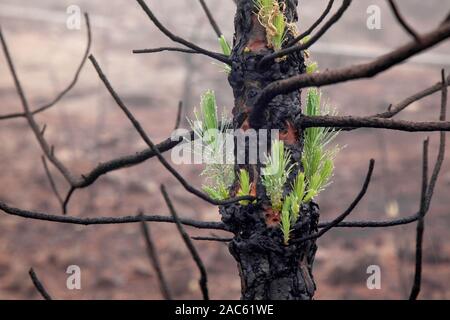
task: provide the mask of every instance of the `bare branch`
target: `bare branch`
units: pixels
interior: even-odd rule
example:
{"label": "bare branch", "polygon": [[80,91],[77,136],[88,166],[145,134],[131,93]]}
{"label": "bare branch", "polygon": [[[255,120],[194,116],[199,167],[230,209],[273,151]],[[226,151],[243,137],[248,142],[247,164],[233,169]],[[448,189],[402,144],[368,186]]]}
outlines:
{"label": "bare branch", "polygon": [[[150,148],[144,150],[131,155],[129,155],[118,158],[104,162],[99,164],[93,169],[88,173],[83,175],[82,179],[76,184],[76,188],[83,188],[87,187],[91,185],[100,177],[110,172],[129,167],[139,164],[156,156],[156,152]],[[179,139],[174,139],[168,138],[155,146],[162,153],[170,150],[182,142],[183,142],[183,137],[179,137]],[[192,132],[188,135],[193,136]]]}
{"label": "bare branch", "polygon": [[156,17],[151,10],[147,5],[144,0],[137,0],[137,1],[149,18],[161,32],[165,34],[169,38],[173,41],[182,44],[187,47],[200,53],[220,61],[227,64],[230,64],[230,60],[225,55],[207,50],[200,47],[180,37],[175,35],[166,28]]}
{"label": "bare branch", "polygon": [[[78,67],[72,80],[67,87],[56,96],[53,100],[48,103],[37,108],[30,113],[33,115],[40,113],[52,107],[58,103],[64,96],[74,88],[79,78],[79,76],[87,60],[88,55],[90,51],[92,42],[92,36],[89,15],[85,12],[85,20],[87,32],[87,45],[79,67]],[[12,114],[0,116],[0,120],[11,119],[25,117],[25,113],[12,113]]]}
{"label": "bare branch", "polygon": [[[419,219],[419,214],[417,213],[408,217],[391,220],[383,221],[353,221],[341,222],[334,227],[345,228],[377,228],[392,227],[409,224],[414,222]],[[322,222],[324,223],[319,223],[318,228],[325,228],[333,222]]]}
{"label": "bare branch", "polygon": [[180,128],[181,120],[183,109],[183,102],[181,101],[179,101],[177,113],[175,125],[175,127],[174,129],[176,130]]}
{"label": "bare branch", "polygon": [[15,84],[16,90],[20,98],[24,113],[29,125],[41,147],[42,150],[47,157],[55,166],[61,173],[71,185],[76,181],[68,169],[56,158],[54,154],[53,149],[47,142],[41,132],[42,131],[30,111],[29,105],[27,100],[23,89],[17,74],[5,39],[1,30],[0,31],[0,38],[3,50],[12,76]]}
{"label": "bare branch", "polygon": [[395,1],[393,0],[388,0],[389,6],[390,4],[391,9],[400,25],[404,28],[406,32],[412,36],[415,40],[415,41],[420,42],[420,37],[417,32],[415,32],[413,28],[409,25],[403,17]]}
{"label": "bare branch", "polygon": [[209,300],[208,290],[207,283],[207,273],[204,265],[197,251],[188,234],[184,229],[181,223],[177,213],[164,186],[165,185],[161,185],[161,191],[171,214],[184,241],[188,249],[200,272],[200,276],[199,285],[203,295],[203,300]]}
{"label": "bare branch", "polygon": [[192,54],[200,54],[200,52],[190,49],[179,48],[173,47],[159,47],[161,48],[145,49],[138,49],[131,51],[135,54],[155,53],[169,51],[174,52],[178,52]]}
{"label": "bare branch", "polygon": [[[410,296],[410,300],[416,300],[420,292],[421,287],[422,265],[423,236],[424,230],[424,219],[430,208],[431,202],[436,184],[440,173],[445,156],[446,140],[446,136],[445,132],[440,132],[440,143],[438,156],[436,162],[429,184],[424,183],[425,189],[422,189],[421,205],[419,215],[419,219],[416,232],[416,257],[414,281]],[[448,95],[448,89],[445,84],[446,82],[445,73],[442,69],[442,82],[441,109],[440,120],[443,121],[446,119],[446,115]],[[426,161],[426,166],[428,161],[424,155],[424,168]]]}
{"label": "bare branch", "polygon": [[[119,224],[140,223],[143,219],[148,222],[171,223],[175,222],[172,217],[157,215],[145,215],[141,218],[139,215],[131,216],[107,217],[83,218],[69,216],[55,215],[32,211],[24,210],[12,207],[0,201],[0,210],[7,214],[24,218],[60,223],[67,224],[72,224],[88,226],[91,225],[104,225]],[[228,231],[226,226],[220,222],[206,222],[189,219],[180,219],[181,223],[185,225],[201,229],[210,229]]]}
{"label": "bare branch", "polygon": [[38,278],[32,267],[29,271],[29,274],[32,281],[34,285],[37,290],[45,300],[52,300],[51,296],[49,294],[41,282]]}
{"label": "bare branch", "polygon": [[369,168],[363,185],[361,190],[355,199],[351,204],[347,210],[334,220],[325,227],[318,232],[314,234],[292,241],[292,243],[298,243],[319,238],[327,232],[336,226],[341,222],[348,216],[350,215],[362,199],[366,193],[370,183],[374,169],[375,161],[374,159],[370,159]]}
{"label": "bare branch", "polygon": [[411,132],[444,131],[450,131],[450,122],[444,121],[419,122],[370,117],[336,116],[303,116],[298,119],[296,126],[303,128],[316,127],[353,128],[376,128]]}
{"label": "bare branch", "polygon": [[[428,212],[430,206],[434,191],[442,166],[445,157],[446,141],[446,133],[441,131],[440,136],[440,143],[438,155],[434,169],[432,175],[430,179],[429,186],[427,191],[426,200],[425,204],[426,204],[425,212]],[[445,122],[446,118],[447,106],[448,94],[448,90],[447,86],[443,85],[442,89],[441,102],[441,107],[440,120]],[[442,83],[445,83],[445,74],[443,69],[442,72]]]}
{"label": "bare branch", "polygon": [[139,214],[142,220],[141,223],[141,228],[142,232],[145,242],[147,254],[149,258],[151,264],[157,275],[158,281],[160,286],[161,294],[165,300],[172,300],[172,298],[166,278],[165,278],[163,270],[160,263],[156,248],[150,233],[150,229],[143,217],[142,213]]}
{"label": "bare branch", "polygon": [[334,3],[334,0],[329,0],[327,6],[320,17],[304,32],[302,33],[286,45],[288,46],[286,47],[290,47],[295,45],[301,40],[312,33],[317,26],[324,20],[331,10]]}
{"label": "bare branch", "polygon": [[64,204],[64,202],[57,188],[56,184],[50,171],[48,167],[47,162],[45,156],[42,156],[41,158],[45,172],[50,184],[51,188],[57,199],[61,207],[63,208]]}
{"label": "bare branch", "polygon": [[[388,111],[374,115],[374,117],[385,118],[390,118],[396,115],[405,109],[413,103],[431,95],[437,92],[442,90],[443,83],[441,81],[429,87],[406,98],[400,102],[395,105],[391,105]],[[448,76],[445,83],[446,86],[450,86],[450,76]]]}
{"label": "bare branch", "polygon": [[422,247],[424,227],[424,218],[426,207],[426,196],[428,185],[428,159],[429,139],[425,139],[423,147],[423,161],[422,188],[421,192],[419,218],[417,226],[416,237],[416,250],[415,273],[413,286],[410,295],[410,300],[416,300],[417,297],[420,291],[421,280],[422,266]]}
{"label": "bare branch", "polygon": [[199,0],[202,7],[212,27],[218,38],[220,38],[223,34],[220,29],[209,8],[205,2],[204,0]]}
{"label": "bare branch", "polygon": [[262,90],[257,99],[250,116],[250,125],[257,130],[260,126],[260,118],[268,104],[277,95],[289,93],[299,89],[313,86],[318,87],[359,79],[372,77],[396,65],[421,52],[434,46],[444,40],[450,37],[450,22],[440,26],[435,30],[422,36],[420,43],[415,42],[411,42],[401,47],[370,62],[334,70],[327,70],[319,73],[311,74],[303,74],[282,80],[276,81],[267,86]]}
{"label": "bare branch", "polygon": [[233,238],[224,238],[213,236],[208,237],[202,236],[196,236],[194,237],[190,237],[194,240],[199,241],[208,241],[225,242],[229,242],[233,240]]}

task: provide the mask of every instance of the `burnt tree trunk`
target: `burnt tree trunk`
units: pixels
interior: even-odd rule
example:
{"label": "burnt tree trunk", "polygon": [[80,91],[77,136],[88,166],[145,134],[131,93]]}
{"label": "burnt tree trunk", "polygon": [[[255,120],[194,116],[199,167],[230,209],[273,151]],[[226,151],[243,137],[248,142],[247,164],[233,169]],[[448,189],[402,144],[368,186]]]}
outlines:
{"label": "burnt tree trunk", "polygon": [[[312,299],[315,291],[315,285],[312,273],[312,267],[317,247],[314,241],[308,241],[298,244],[284,245],[282,233],[279,227],[279,213],[272,210],[260,178],[260,161],[257,165],[247,164],[236,165],[236,169],[246,167],[249,171],[254,187],[253,193],[258,196],[258,203],[245,206],[238,204],[220,207],[222,220],[236,236],[229,246],[230,251],[237,262],[242,284],[242,300],[297,300]],[[280,129],[280,138],[292,153],[292,161],[297,163],[299,169],[303,143],[301,128],[294,127],[295,119],[301,116],[301,91],[276,97],[259,117],[257,123],[250,123],[249,116],[259,92],[267,85],[274,81],[294,76],[306,72],[303,54],[295,54],[280,60],[263,69],[257,65],[264,55],[274,51],[267,44],[265,29],[259,22],[255,11],[254,0],[238,0],[235,21],[235,32],[232,56],[232,70],[229,76],[229,82],[233,90],[235,101],[233,112],[233,129]],[[313,203],[302,207],[301,215],[292,232],[292,239],[303,237],[316,232],[319,215],[318,207]],[[297,22],[297,0],[280,0],[279,2],[285,9],[285,13],[289,22]],[[291,183],[298,172],[293,172],[283,192],[289,192]],[[289,31],[288,41],[294,38]],[[233,189],[236,194],[236,185]]]}

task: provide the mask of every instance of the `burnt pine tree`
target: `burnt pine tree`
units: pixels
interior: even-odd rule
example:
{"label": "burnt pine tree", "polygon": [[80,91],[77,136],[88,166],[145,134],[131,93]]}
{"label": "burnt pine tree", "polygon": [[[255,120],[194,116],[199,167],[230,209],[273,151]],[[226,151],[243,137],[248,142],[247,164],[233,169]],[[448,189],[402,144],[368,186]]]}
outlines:
{"label": "burnt pine tree", "polygon": [[[220,207],[223,222],[235,235],[229,246],[230,251],[237,262],[242,284],[242,299],[309,299],[313,297],[315,290],[312,268],[317,247],[314,239],[287,246],[284,246],[282,233],[278,225],[280,221],[280,212],[273,209],[268,199],[260,175],[260,165],[248,165],[252,183],[256,186],[254,195],[262,201],[246,206],[237,203]],[[275,49],[255,7],[255,1],[238,1],[235,23],[234,47],[231,55],[231,71],[228,79],[234,94],[233,129],[279,129],[281,133],[280,138],[291,152],[291,162],[300,164],[303,144],[302,128],[296,128],[296,121],[301,115],[301,89],[276,97],[266,105],[265,111],[252,114],[259,95],[264,88],[276,81],[307,73],[303,51],[299,51],[280,59],[275,63],[262,65],[261,60],[267,55],[273,53]],[[292,238],[298,238],[316,233],[319,217],[318,206],[311,202],[302,208],[301,217],[293,227]],[[288,23],[297,23],[297,1],[288,0],[279,4]],[[294,40],[293,30],[287,29],[285,43]],[[289,192],[291,183],[295,177],[291,176],[285,185],[285,193]]]}
{"label": "burnt pine tree", "polygon": [[[445,132],[450,130],[450,122],[446,122],[447,91],[450,81],[443,69],[439,82],[389,107],[385,112],[364,117],[340,116],[318,112],[318,91],[312,88],[372,77],[450,38],[450,13],[429,33],[419,34],[408,23],[394,0],[387,0],[392,12],[412,41],[369,62],[317,73],[314,64],[307,62],[307,49],[312,46],[342,17],[351,4],[352,0],[342,0],[337,10],[328,18],[335,2],[331,0],[313,25],[301,33],[296,30],[297,14],[303,12],[297,0],[236,0],[235,31],[232,45],[228,44],[205,1],[199,1],[222,47],[222,54],[207,50],[173,33],[164,26],[144,0],[136,0],[147,16],[168,38],[182,46],[135,50],[135,54],[174,51],[189,54],[201,54],[221,62],[228,74],[228,79],[234,95],[232,128],[246,132],[251,130],[276,129],[280,130],[279,141],[268,145],[271,149],[267,164],[258,159],[257,163],[244,162],[232,165],[232,180],[225,188],[200,190],[190,184],[161,154],[181,144],[186,137],[154,144],[115,90],[94,56],[90,55],[91,33],[89,18],[86,13],[87,46],[81,62],[68,86],[46,105],[30,106],[3,34],[0,29],[1,45],[22,106],[23,112],[0,115],[1,121],[22,118],[27,122],[43,152],[42,162],[53,192],[61,207],[63,215],[59,215],[25,210],[0,202],[0,210],[7,214],[23,218],[82,225],[141,223],[149,259],[158,276],[163,298],[172,299],[147,223],[175,223],[200,272],[199,284],[204,299],[209,299],[206,270],[185,226],[208,230],[220,230],[232,233],[233,238],[198,237],[194,240],[222,241],[228,242],[230,251],[237,263],[242,285],[242,299],[254,300],[269,299],[302,300],[312,299],[316,288],[313,273],[314,258],[317,249],[316,240],[332,228],[369,228],[392,227],[417,222],[415,278],[409,299],[416,299],[421,289],[422,247],[425,218],[428,212],[445,154]],[[423,131],[440,133],[439,154],[429,175],[428,139],[423,142],[423,160],[421,202],[416,214],[388,221],[345,221],[367,191],[374,168],[374,160],[370,161],[369,169],[361,190],[347,210],[329,222],[319,222],[319,207],[313,200],[330,176],[333,169],[331,153],[311,153],[319,136],[322,142],[328,142],[338,130],[351,131],[360,128],[376,128],[412,132]],[[36,122],[35,115],[54,107],[75,85],[88,57],[106,88],[149,148],[137,153],[103,162],[81,176],[74,175],[57,156],[53,147],[45,138],[45,127]],[[83,218],[67,215],[70,199],[77,190],[87,188],[107,173],[142,163],[154,157],[175,177],[188,192],[218,207],[222,222],[204,222],[179,217],[164,186],[161,190],[172,216],[148,215],[144,214],[109,217]],[[391,119],[413,103],[441,91],[441,113],[438,121],[418,122]],[[49,162],[70,186],[63,196],[53,177]],[[262,174],[276,162],[280,159],[282,171],[275,181]],[[36,288],[45,299],[52,298],[31,268],[30,276]],[[206,109],[215,114],[215,100],[210,92],[202,98]],[[309,89],[306,107],[301,105],[302,90]],[[217,116],[208,118],[210,127],[219,127]],[[203,132],[194,126],[188,137]],[[317,162],[307,160],[311,154],[319,156]],[[244,140],[247,151],[256,146]],[[181,103],[177,119],[177,128],[180,122]],[[234,155],[238,159],[237,148]]]}

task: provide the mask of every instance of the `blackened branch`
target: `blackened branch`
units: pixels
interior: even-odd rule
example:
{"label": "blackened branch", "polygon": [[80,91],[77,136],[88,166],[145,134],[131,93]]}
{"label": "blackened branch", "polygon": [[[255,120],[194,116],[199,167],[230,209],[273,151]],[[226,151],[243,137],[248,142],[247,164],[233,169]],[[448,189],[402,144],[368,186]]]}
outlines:
{"label": "blackened branch", "polygon": [[[426,203],[425,201],[426,206],[425,211],[428,212],[434,192],[435,187],[440,173],[445,156],[446,148],[446,133],[442,131],[440,134],[440,142],[438,155],[434,169],[432,175],[430,179],[429,185],[426,196]],[[448,90],[447,86],[443,85],[442,88],[441,102],[441,106],[440,121],[445,121],[446,119],[447,110]],[[445,83],[445,73],[442,69],[442,83]]]}
{"label": "blackened branch", "polygon": [[204,300],[209,300],[208,290],[207,283],[207,274],[206,269],[195,247],[188,234],[185,230],[181,223],[177,213],[165,188],[164,185],[161,185],[161,191],[171,214],[176,224],[177,228],[183,239],[188,249],[200,272],[200,278],[199,283],[202,294]]}
{"label": "blackened branch", "polygon": [[[416,300],[420,292],[421,287],[422,267],[423,238],[425,217],[429,211],[435,188],[442,166],[445,157],[446,141],[446,132],[440,132],[440,141],[439,150],[435,166],[434,167],[432,175],[428,184],[425,184],[426,189],[422,191],[421,204],[416,233],[416,257],[414,282],[411,291],[410,300]],[[442,69],[442,82],[441,109],[440,120],[445,122],[447,109],[448,89],[445,84],[446,82],[445,73]]]}
{"label": "blackened branch", "polygon": [[[417,213],[408,217],[390,220],[382,221],[347,221],[341,222],[334,227],[343,228],[377,228],[394,227],[409,224],[414,222],[419,219],[419,213]],[[324,223],[319,223],[318,228],[325,228],[333,222],[322,222]]]}
{"label": "blackened branch", "polygon": [[207,241],[224,242],[229,242],[233,240],[233,238],[225,238],[214,236],[193,236],[192,239],[198,241]]}
{"label": "blackened branch", "polygon": [[[45,155],[64,177],[71,186],[64,201],[63,208],[63,212],[66,213],[68,204],[71,197],[76,189],[84,188],[90,186],[101,176],[113,171],[139,164],[157,155],[155,151],[150,148],[134,154],[121,157],[104,162],[99,164],[89,172],[79,177],[75,177],[64,164],[57,159],[54,152],[54,148],[48,144],[44,137],[46,125],[41,129],[34,119],[34,113],[30,111],[27,100],[17,74],[5,39],[0,28],[0,38],[2,47],[18,93],[22,103],[23,108],[27,111],[20,114],[20,116],[26,117]],[[169,138],[157,145],[157,149],[161,152],[165,152],[173,148],[183,141],[183,136],[178,139],[174,139]],[[83,58],[82,62],[71,85],[63,93],[67,93],[75,84],[86,59]],[[88,43],[86,52],[88,53],[90,49],[91,35],[89,19],[86,14],[87,21],[88,37]],[[52,103],[54,104],[61,99],[64,94],[60,94]],[[4,118],[0,117],[0,120]]]}
{"label": "blackened branch", "polygon": [[343,116],[302,116],[297,121],[296,125],[301,128],[316,127],[353,128],[374,128],[413,132],[442,131],[450,131],[450,122],[446,121],[417,122],[411,121],[399,120],[371,117],[372,116],[365,117]]}
{"label": "blackened branch", "polygon": [[[45,221],[67,224],[84,225],[84,226],[95,225],[127,224],[132,223],[140,223],[142,219],[149,222],[166,223],[174,223],[175,221],[172,217],[159,215],[145,215],[142,217],[138,215],[130,216],[108,217],[82,218],[71,216],[56,215],[38,212],[34,211],[30,211],[12,207],[0,201],[0,210],[7,214],[24,218]],[[228,231],[226,226],[220,222],[207,222],[190,219],[180,219],[181,223],[185,225],[201,229],[208,229]]]}
{"label": "blackened branch", "polygon": [[0,31],[0,38],[2,46],[7,62],[9,69],[14,81],[15,86],[23,108],[24,109],[24,113],[29,125],[33,132],[42,150],[46,156],[61,173],[72,186],[76,180],[70,172],[64,165],[55,155],[53,151],[53,147],[49,145],[42,134],[42,130],[35,120],[33,114],[31,113],[27,99],[17,73],[11,56],[5,39],[1,30]]}
{"label": "blackened branch", "polygon": [[222,54],[210,51],[200,47],[193,43],[188,41],[185,39],[175,35],[164,26],[156,17],[151,10],[147,5],[144,0],[137,0],[137,1],[144,11],[149,18],[155,25],[160,31],[173,41],[181,44],[204,55],[208,56],[215,59],[227,64],[231,64],[229,58]]}
{"label": "blackened branch", "polygon": [[150,228],[145,221],[142,213],[139,214],[141,220],[141,228],[145,243],[146,247],[147,254],[149,258],[151,264],[157,275],[161,293],[165,300],[172,300],[172,298],[167,281],[164,274],[163,269],[161,266],[156,248],[150,232]]}
{"label": "blackened branch", "polygon": [[256,100],[254,107],[250,115],[250,125],[257,130],[260,126],[261,118],[269,102],[275,97],[281,94],[286,94],[307,87],[318,87],[360,79],[366,78],[370,78],[434,46],[446,39],[450,37],[450,21],[440,26],[435,30],[421,36],[421,42],[413,41],[401,47],[370,62],[351,66],[333,70],[327,70],[319,73],[311,74],[303,74],[295,76],[282,80],[276,81],[270,84],[263,89]]}
{"label": "blackened branch", "polygon": [[29,271],[29,274],[34,286],[41,295],[45,300],[52,300],[51,296],[49,294],[45,288],[42,283],[37,276],[32,267]]}
{"label": "blackened branch", "polygon": [[219,39],[223,34],[220,29],[209,8],[205,2],[204,0],[199,0],[200,3],[206,15],[211,26],[216,34]]}
{"label": "blackened branch", "polygon": [[426,210],[426,195],[428,187],[428,159],[429,139],[425,139],[423,146],[423,153],[422,186],[420,202],[420,206],[419,217],[417,225],[416,234],[416,245],[415,268],[414,282],[410,295],[410,300],[416,300],[417,297],[420,291],[422,268],[422,248],[424,228],[424,218]]}
{"label": "blackened branch", "polygon": [[[80,64],[78,67],[72,80],[67,87],[56,96],[53,100],[46,104],[36,108],[33,112],[32,110],[30,114],[34,115],[42,112],[52,107],[58,103],[65,95],[73,89],[78,81],[81,72],[87,60],[87,58],[91,48],[92,38],[91,28],[90,24],[89,15],[85,12],[85,20],[87,32],[87,45],[85,51]],[[17,118],[24,118],[26,114],[22,112],[20,113],[14,113],[0,116],[0,120],[12,119]]]}
{"label": "blackened branch", "polygon": [[64,204],[64,201],[61,196],[59,192],[55,182],[51,173],[48,167],[48,165],[45,156],[42,156],[41,158],[46,175],[49,181],[50,186],[58,201],[61,207],[63,208]]}
{"label": "blackened branch", "polygon": [[331,10],[334,3],[334,0],[329,0],[327,6],[320,17],[305,31],[298,36],[286,45],[288,46],[286,47],[290,47],[295,45],[300,41],[312,33],[319,24],[324,20]]}
{"label": "blackened branch", "polygon": [[299,243],[310,240],[319,238],[343,221],[346,217],[350,215],[362,199],[366,193],[370,183],[372,176],[375,164],[375,160],[371,159],[369,164],[369,168],[363,185],[361,190],[357,196],[346,211],[339,216],[325,227],[316,233],[296,240],[292,241],[292,243]]}
{"label": "blackened branch", "polygon": [[374,115],[373,117],[386,118],[390,118],[396,115],[405,109],[413,103],[431,95],[442,90],[443,85],[450,86],[450,76],[448,76],[444,84],[440,81],[437,83],[427,88],[408,97],[396,104],[389,107],[388,111]]}
{"label": "blackened branch", "polygon": [[175,130],[179,129],[181,124],[181,120],[183,111],[183,102],[181,101],[179,101],[178,106],[176,119],[175,124]]}
{"label": "blackened branch", "polygon": [[393,0],[388,0],[389,6],[390,4],[391,9],[400,25],[404,28],[405,31],[409,34],[418,42],[420,41],[420,37],[418,33],[408,24],[402,15],[395,1]]}
{"label": "blackened branch", "polygon": [[139,49],[133,50],[134,55],[135,54],[153,53],[166,52],[164,51],[174,52],[178,52],[192,54],[199,54],[199,52],[191,49],[187,49],[174,47],[158,47],[160,48],[146,49]]}

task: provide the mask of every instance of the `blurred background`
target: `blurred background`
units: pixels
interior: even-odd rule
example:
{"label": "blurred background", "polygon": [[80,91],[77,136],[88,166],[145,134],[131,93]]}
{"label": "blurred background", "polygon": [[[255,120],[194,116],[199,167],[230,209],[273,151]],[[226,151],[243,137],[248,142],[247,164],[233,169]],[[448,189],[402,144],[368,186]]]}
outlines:
{"label": "blurred background", "polygon": [[[86,47],[86,31],[83,20],[79,31],[66,28],[67,8],[74,4],[90,14],[93,34],[92,51],[117,91],[143,125],[154,141],[161,141],[170,135],[175,122],[178,101],[183,100],[185,107],[183,117],[191,115],[203,91],[215,89],[219,105],[231,110],[234,101],[225,74],[207,57],[169,53],[133,55],[131,50],[172,45],[150,22],[136,2],[123,0],[97,1],[77,0],[0,0],[0,22],[32,108],[51,101],[71,80]],[[27,273],[33,266],[53,297],[63,299],[161,299],[156,277],[149,264],[139,224],[85,227],[26,220],[0,213],[0,299],[38,299]],[[366,197],[352,214],[351,219],[385,219],[415,214],[419,207],[422,146],[426,134],[362,129],[339,135],[338,144],[346,146],[337,158],[334,182],[320,197],[321,220],[329,220],[344,211],[360,189],[370,158],[378,160],[374,178]],[[314,272],[317,285],[316,299],[405,299],[409,294],[414,270],[415,224],[387,229],[335,229],[320,240]],[[56,155],[76,174],[88,173],[97,163],[145,149],[145,145],[104,88],[88,61],[76,86],[58,105],[35,117],[40,124],[47,124],[46,138],[55,148]],[[140,165],[103,176],[93,186],[76,192],[69,206],[69,214],[82,217],[134,215],[140,209],[149,214],[169,214],[158,189],[161,182],[167,186],[180,215],[201,220],[219,220],[218,210],[191,195],[153,158]],[[311,50],[312,58],[318,62],[320,69],[336,68],[366,61],[410,40],[397,23],[383,0],[356,0],[343,18]],[[390,103],[395,103],[439,81],[441,67],[450,72],[450,44],[448,42],[373,79],[354,82],[323,88],[324,96],[343,115],[366,115],[384,111]],[[59,214],[60,206],[52,193],[40,159],[42,153],[25,119],[0,121],[0,200],[17,207]],[[422,299],[450,299],[450,163],[446,157],[431,210],[426,220]],[[197,282],[199,275],[174,225],[149,224],[173,295],[178,299],[196,299],[201,297]],[[146,1],[170,30],[214,51],[219,50],[216,38],[197,0]],[[240,281],[235,263],[224,243],[196,243],[208,271],[212,299],[237,299],[240,295]],[[420,32],[431,31],[449,10],[447,0],[402,0],[397,2],[410,23]],[[3,56],[0,60],[0,115],[22,110]],[[397,118],[413,120],[434,120],[438,118],[440,95],[436,94],[413,104]],[[232,0],[207,0],[227,39],[232,39],[235,6]],[[327,0],[301,0],[299,8],[299,29],[304,30],[314,22],[326,6]],[[68,265],[79,265],[82,273],[82,289],[70,291],[66,287]],[[366,269],[371,265],[380,265],[382,277],[380,290],[368,290]],[[381,10],[381,29],[369,30],[366,25],[369,5],[377,5]],[[182,165],[177,167],[188,180],[200,188],[202,167]],[[430,159],[434,161],[437,151],[438,133],[431,133]],[[52,168],[58,187],[65,193],[68,186],[60,175]],[[188,230],[193,235],[209,235],[208,231]]]}

